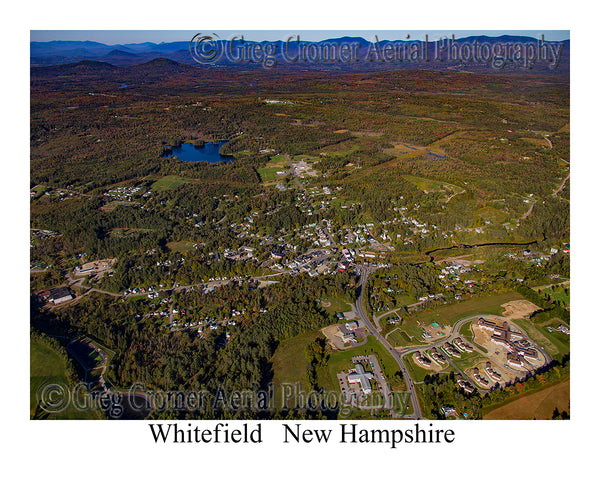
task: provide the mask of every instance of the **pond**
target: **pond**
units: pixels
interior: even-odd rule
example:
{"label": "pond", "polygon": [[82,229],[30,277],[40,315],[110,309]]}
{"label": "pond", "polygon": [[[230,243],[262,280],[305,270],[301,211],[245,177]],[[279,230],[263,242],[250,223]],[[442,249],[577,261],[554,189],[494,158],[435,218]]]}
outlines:
{"label": "pond", "polygon": [[209,163],[228,162],[234,162],[234,157],[230,155],[223,155],[219,153],[220,149],[226,142],[224,140],[217,143],[207,142],[202,146],[196,146],[190,143],[185,143],[177,147],[167,147],[163,156],[167,158],[176,157],[181,161],[188,162],[198,162],[205,161]]}

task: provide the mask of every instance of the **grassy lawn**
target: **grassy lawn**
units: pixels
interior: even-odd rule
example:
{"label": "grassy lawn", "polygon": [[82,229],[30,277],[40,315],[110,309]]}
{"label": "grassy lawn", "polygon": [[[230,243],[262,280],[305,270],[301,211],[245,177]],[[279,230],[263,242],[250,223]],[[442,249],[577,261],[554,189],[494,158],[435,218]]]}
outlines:
{"label": "grassy lawn", "polygon": [[548,294],[555,301],[559,301],[564,303],[567,308],[570,306],[570,288],[564,288],[564,286],[559,286],[553,291],[552,287],[548,287],[542,290],[542,294]]}
{"label": "grassy lawn", "polygon": [[472,326],[472,322],[466,322],[461,328],[459,332],[466,340],[472,342],[474,337],[474,335],[471,326]]}
{"label": "grassy lawn", "polygon": [[110,231],[110,236],[117,238],[124,238],[133,236],[139,233],[145,233],[153,231],[152,229],[140,228],[112,228]]}
{"label": "grassy lawn", "polygon": [[489,206],[477,210],[474,214],[474,218],[479,218],[484,220],[488,220],[493,223],[497,224],[502,223],[507,219],[508,214],[499,209],[494,207]]}
{"label": "grassy lawn", "polygon": [[69,387],[65,363],[59,354],[52,348],[38,341],[30,340],[30,417],[34,418],[37,409],[37,418],[48,419],[97,419],[101,417],[94,410],[80,411],[71,406],[60,412],[48,414],[42,410],[38,409],[38,394],[45,385],[54,384]]}
{"label": "grassy lawn", "polygon": [[277,409],[281,408],[282,404],[283,384],[290,384],[295,385],[299,383],[305,393],[308,389],[306,371],[309,365],[305,352],[306,347],[317,338],[322,336],[320,330],[314,330],[283,341],[278,346],[272,358],[273,369],[274,373],[273,377],[273,381],[275,396],[275,405]]}
{"label": "grassy lawn", "polygon": [[450,194],[456,194],[464,192],[464,189],[455,185],[443,182],[422,177],[413,176],[409,175],[404,175],[403,178],[413,184],[422,191],[426,193],[433,192],[445,192],[450,191]]}
{"label": "grassy lawn", "polygon": [[479,363],[488,359],[483,357],[479,353],[475,352],[461,352],[461,359],[452,358],[452,360],[456,366],[464,371],[475,366]]}
{"label": "grassy lawn", "polygon": [[174,189],[181,185],[187,181],[185,178],[175,175],[170,175],[162,178],[156,181],[151,185],[151,189],[154,190],[161,191]]}
{"label": "grassy lawn", "polygon": [[408,354],[403,357],[403,360],[414,382],[421,382],[424,380],[425,376],[430,374],[434,374],[433,370],[428,370],[421,367],[416,364],[413,359],[413,354]]}
{"label": "grassy lawn", "polygon": [[183,240],[184,241],[175,242],[171,242],[167,243],[167,247],[172,251],[181,253],[185,253],[194,250],[194,242]]}
{"label": "grassy lawn", "polygon": [[285,178],[285,176],[279,176],[275,173],[278,171],[284,171],[284,170],[289,172],[289,167],[285,169],[281,167],[265,167],[257,169],[257,171],[261,178],[261,182],[275,182],[276,180]]}
{"label": "grassy lawn", "polygon": [[[336,298],[326,299],[321,299],[320,303],[324,310],[325,310],[329,313],[334,314],[340,312],[350,312],[352,309],[351,304],[345,300]],[[326,306],[328,301],[331,306]]]}
{"label": "grassy lawn", "polygon": [[411,339],[406,332],[399,328],[398,329],[392,330],[387,338],[389,340],[397,347],[407,346],[413,344],[414,344],[414,337]]}
{"label": "grassy lawn", "polygon": [[280,169],[283,169],[283,167],[287,167],[289,170],[289,166],[284,154],[279,154],[272,157],[271,157],[269,161],[266,165],[266,167],[276,167]]}

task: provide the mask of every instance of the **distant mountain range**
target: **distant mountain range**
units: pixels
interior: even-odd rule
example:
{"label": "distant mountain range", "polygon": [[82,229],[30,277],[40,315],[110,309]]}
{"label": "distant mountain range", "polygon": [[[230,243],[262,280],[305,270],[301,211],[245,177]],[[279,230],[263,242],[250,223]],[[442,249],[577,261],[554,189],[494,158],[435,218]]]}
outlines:
{"label": "distant mountain range", "polygon": [[[503,35],[498,37],[474,36],[453,40],[448,39],[444,45],[431,39],[428,43],[421,41],[368,41],[360,37],[345,37],[313,42],[297,41],[247,42],[220,40],[213,44],[214,50],[220,52],[214,64],[222,67],[249,70],[260,68],[272,68],[297,71],[382,71],[400,69],[418,69],[460,71],[483,73],[541,73],[568,74],[570,61],[570,41],[550,42],[528,37]],[[69,64],[88,61],[101,62],[115,66],[141,65],[160,58],[187,65],[199,65],[194,57],[209,56],[210,52],[201,50],[204,45],[184,41],[161,43],[148,42],[133,44],[111,45],[90,41],[52,41],[48,42],[30,42],[30,67],[43,67]]]}

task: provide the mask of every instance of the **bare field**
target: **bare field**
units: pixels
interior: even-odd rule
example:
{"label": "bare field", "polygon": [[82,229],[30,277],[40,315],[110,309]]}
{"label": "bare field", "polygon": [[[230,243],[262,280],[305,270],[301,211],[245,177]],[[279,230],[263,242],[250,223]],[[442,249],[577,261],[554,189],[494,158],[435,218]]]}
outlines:
{"label": "bare field", "polygon": [[513,401],[494,410],[484,416],[483,420],[515,420],[538,419],[551,419],[554,409],[557,408],[561,412],[570,410],[570,380],[557,384],[537,392],[518,398]]}
{"label": "bare field", "polygon": [[503,304],[502,306],[505,310],[502,315],[508,320],[518,319],[523,318],[527,318],[536,311],[540,310],[540,307],[527,300],[516,300]]}
{"label": "bare field", "polygon": [[333,350],[340,351],[347,350],[353,347],[353,344],[345,345],[340,336],[336,335],[339,331],[339,324],[335,324],[321,329],[322,334],[326,337],[329,345]]}

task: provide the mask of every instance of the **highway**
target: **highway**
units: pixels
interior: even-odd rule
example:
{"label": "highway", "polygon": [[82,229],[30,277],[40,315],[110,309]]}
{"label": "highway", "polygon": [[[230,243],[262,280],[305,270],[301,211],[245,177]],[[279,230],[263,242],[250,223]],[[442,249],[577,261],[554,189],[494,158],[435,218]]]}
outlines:
{"label": "highway", "polygon": [[358,314],[370,331],[391,354],[397,363],[401,370],[410,396],[413,409],[413,414],[403,418],[409,418],[422,419],[422,416],[415,387],[407,369],[402,360],[402,355],[387,342],[387,341],[375,328],[373,324],[369,319],[363,305],[363,298],[364,288],[370,271],[368,267],[357,267],[356,272],[360,275],[359,294],[356,302],[356,306]]}

